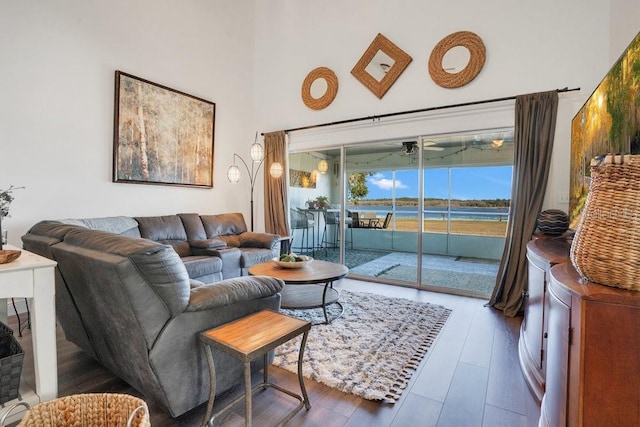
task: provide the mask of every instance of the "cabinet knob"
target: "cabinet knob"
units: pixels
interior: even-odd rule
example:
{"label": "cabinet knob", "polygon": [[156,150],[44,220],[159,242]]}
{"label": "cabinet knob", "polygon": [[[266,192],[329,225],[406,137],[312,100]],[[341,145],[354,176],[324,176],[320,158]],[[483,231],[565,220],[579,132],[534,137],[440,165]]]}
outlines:
{"label": "cabinet knob", "polygon": [[546,332],[544,332],[543,337],[544,338],[546,339],[548,337],[548,333]]}

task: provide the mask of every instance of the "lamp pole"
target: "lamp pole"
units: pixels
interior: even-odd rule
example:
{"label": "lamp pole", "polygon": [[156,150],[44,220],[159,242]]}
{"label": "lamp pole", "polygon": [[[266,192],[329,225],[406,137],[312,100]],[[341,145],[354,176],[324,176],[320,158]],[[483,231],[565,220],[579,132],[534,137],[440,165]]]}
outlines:
{"label": "lamp pole", "polygon": [[251,231],[254,231],[254,197],[253,199],[254,191],[254,187],[257,175],[260,168],[263,164],[265,157],[264,157],[258,162],[258,166],[254,168],[256,162],[254,161],[251,162],[252,165],[250,170],[247,164],[242,157],[235,153],[234,154],[234,161],[236,157],[240,160],[246,169],[249,175],[250,185],[250,204],[251,216],[250,214],[251,222]]}

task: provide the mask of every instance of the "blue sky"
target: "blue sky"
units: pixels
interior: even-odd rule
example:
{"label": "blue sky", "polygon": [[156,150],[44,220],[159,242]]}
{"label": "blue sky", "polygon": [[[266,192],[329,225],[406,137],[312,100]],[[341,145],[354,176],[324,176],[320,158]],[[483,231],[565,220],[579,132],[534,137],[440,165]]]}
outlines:
{"label": "blue sky", "polygon": [[[474,199],[509,199],[511,191],[512,166],[500,166],[496,167],[478,167],[452,168],[451,177],[451,198],[467,200]],[[425,198],[448,198],[448,169],[425,169]],[[381,171],[367,177],[367,185],[369,189],[368,198],[392,198],[393,176],[391,171]],[[403,170],[395,172],[396,197],[417,197],[418,185],[418,170]]]}

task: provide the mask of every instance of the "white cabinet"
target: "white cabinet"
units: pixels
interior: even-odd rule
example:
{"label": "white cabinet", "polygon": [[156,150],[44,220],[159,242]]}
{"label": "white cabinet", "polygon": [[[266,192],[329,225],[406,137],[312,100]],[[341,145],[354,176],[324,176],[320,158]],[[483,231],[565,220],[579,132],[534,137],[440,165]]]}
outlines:
{"label": "white cabinet", "polygon": [[[21,256],[16,260],[10,263],[0,265],[0,298],[31,298],[31,332],[33,344],[33,354],[35,374],[35,396],[32,392],[20,390],[24,400],[28,400],[30,404],[51,400],[57,397],[57,378],[56,327],[54,270],[56,262],[24,250],[22,250]],[[0,414],[4,414],[9,407],[16,403],[18,399],[6,403]],[[5,249],[18,249],[4,245]],[[19,415],[9,420],[20,419]]]}
{"label": "white cabinet", "polygon": [[546,364],[546,339],[548,327],[547,322],[547,294],[550,268],[556,264],[568,262],[570,245],[567,241],[561,238],[551,238],[543,236],[535,238],[527,244],[528,276],[528,286],[524,296],[524,319],[521,325],[519,344],[519,359],[521,368],[529,387],[540,402],[545,388]]}

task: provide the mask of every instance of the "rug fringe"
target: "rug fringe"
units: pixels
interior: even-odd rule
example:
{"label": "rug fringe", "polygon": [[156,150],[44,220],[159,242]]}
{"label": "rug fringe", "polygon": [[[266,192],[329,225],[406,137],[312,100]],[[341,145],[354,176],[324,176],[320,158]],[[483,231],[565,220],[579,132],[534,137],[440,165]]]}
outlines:
{"label": "rug fringe", "polygon": [[429,332],[416,350],[414,354],[403,368],[397,371],[398,379],[387,392],[386,396],[382,401],[386,403],[394,403],[400,398],[401,394],[406,388],[413,374],[417,369],[422,360],[427,353],[433,342],[438,335],[445,324],[452,310],[448,310]]}

